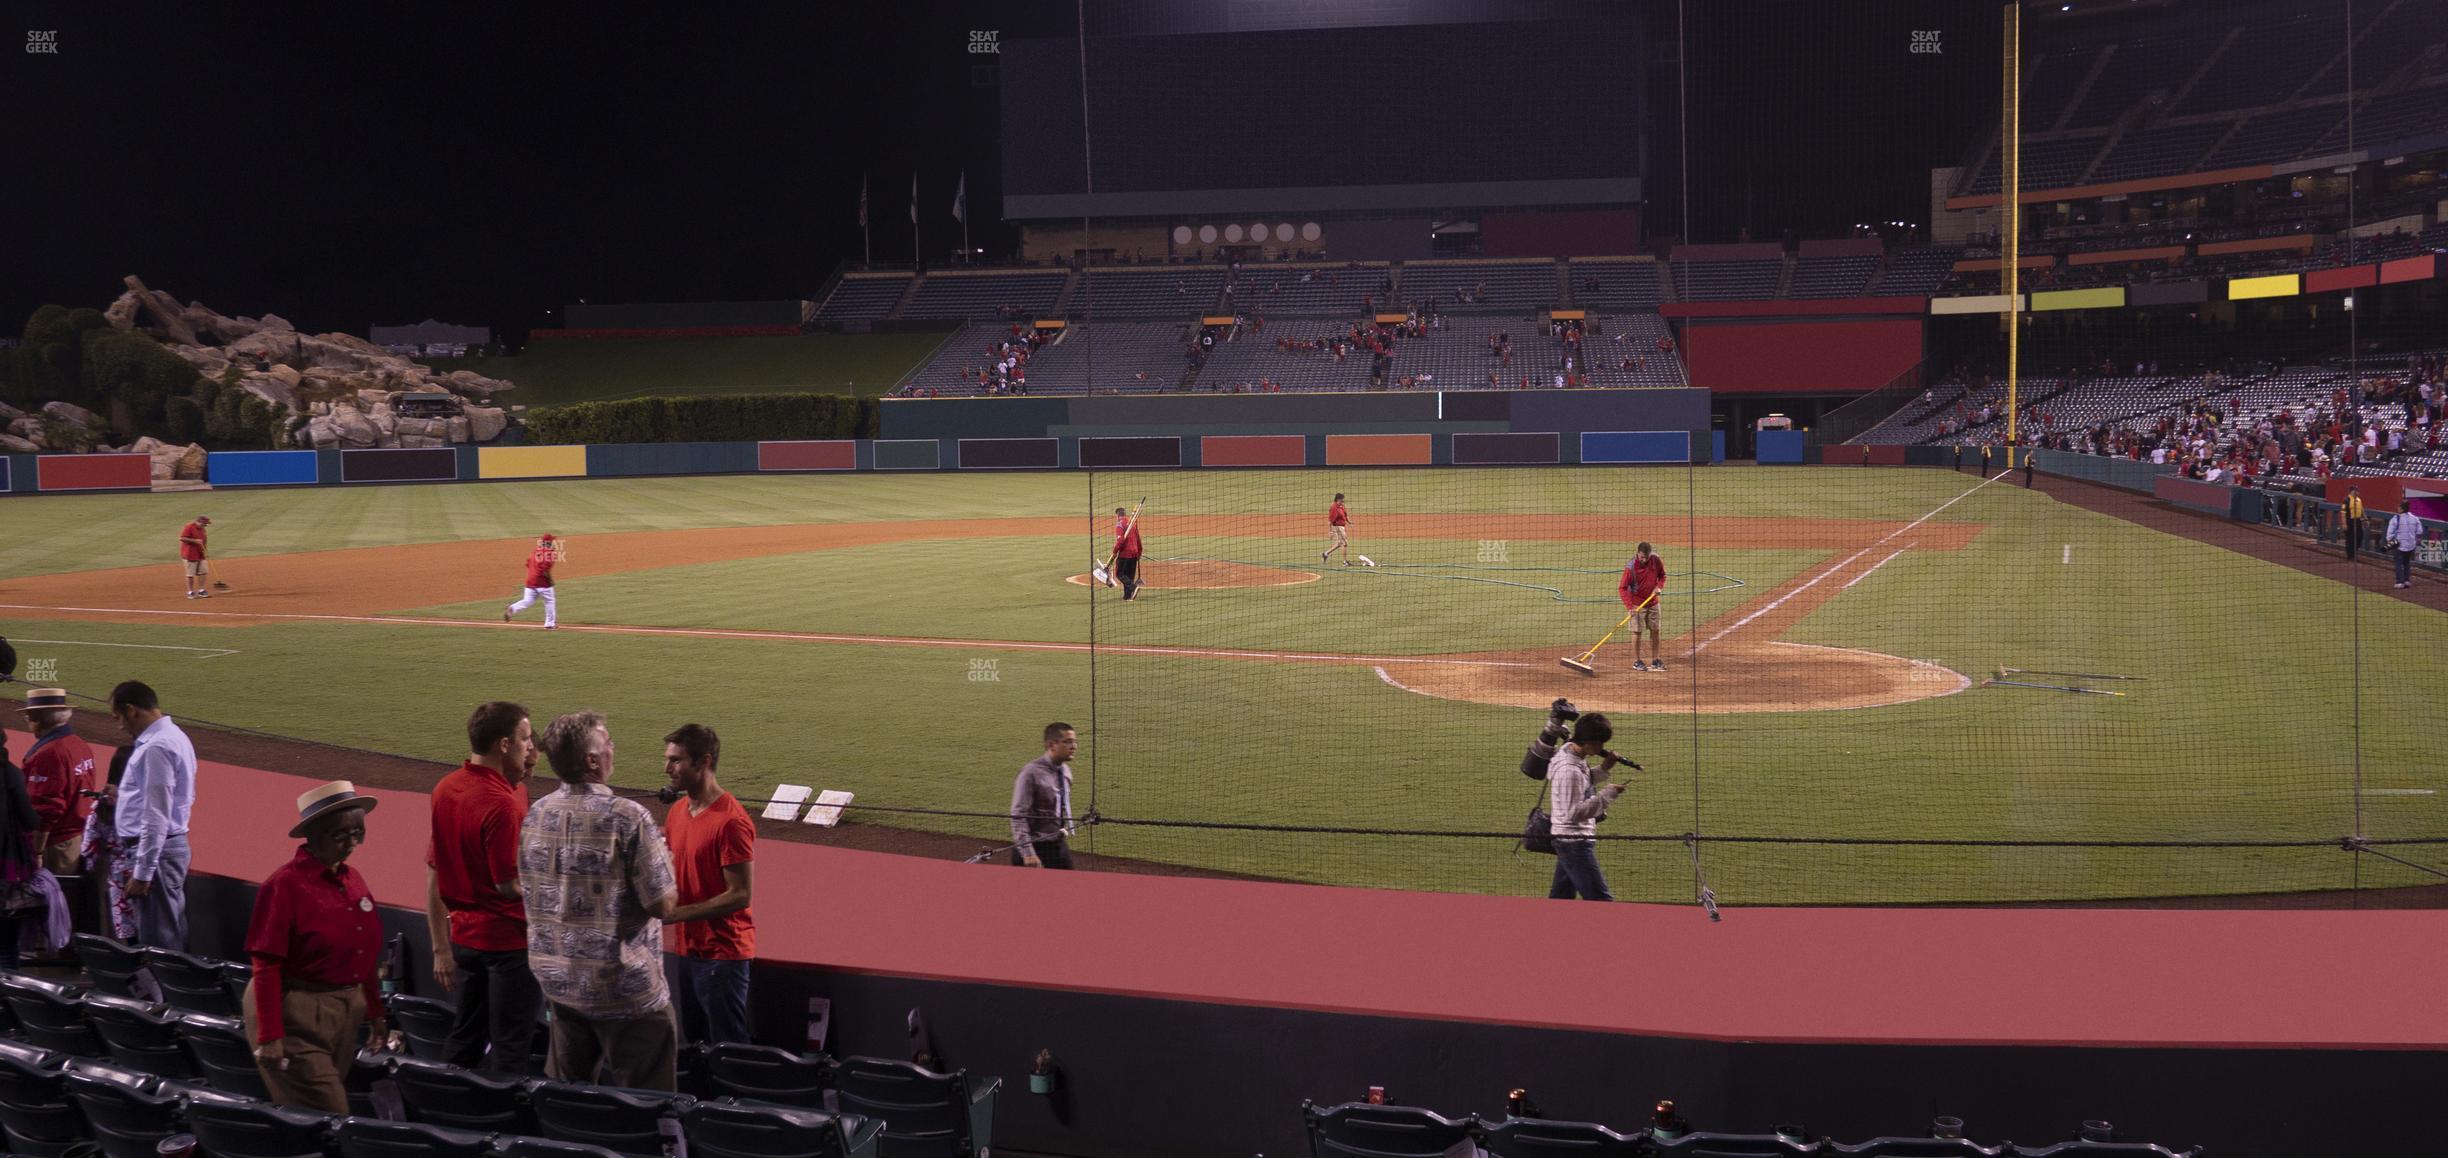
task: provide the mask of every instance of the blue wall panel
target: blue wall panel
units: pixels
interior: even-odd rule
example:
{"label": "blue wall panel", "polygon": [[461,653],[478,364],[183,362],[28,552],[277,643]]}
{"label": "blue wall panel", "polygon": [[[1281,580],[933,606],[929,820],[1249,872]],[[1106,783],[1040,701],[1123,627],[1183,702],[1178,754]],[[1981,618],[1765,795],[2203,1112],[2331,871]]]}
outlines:
{"label": "blue wall panel", "polygon": [[1622,431],[1584,432],[1581,436],[1581,462],[1589,464],[1687,464],[1691,457],[1691,440],[1688,431]]}
{"label": "blue wall panel", "polygon": [[690,443],[588,445],[586,449],[586,472],[589,477],[747,473],[758,470],[756,442],[696,442]]}
{"label": "blue wall panel", "polygon": [[320,462],[318,452],[311,450],[292,451],[208,452],[205,477],[213,487],[268,485],[313,485],[320,481]]}
{"label": "blue wall panel", "polygon": [[1756,461],[1761,464],[1802,464],[1806,436],[1803,432],[1790,430],[1765,430],[1756,432],[1755,447]]}

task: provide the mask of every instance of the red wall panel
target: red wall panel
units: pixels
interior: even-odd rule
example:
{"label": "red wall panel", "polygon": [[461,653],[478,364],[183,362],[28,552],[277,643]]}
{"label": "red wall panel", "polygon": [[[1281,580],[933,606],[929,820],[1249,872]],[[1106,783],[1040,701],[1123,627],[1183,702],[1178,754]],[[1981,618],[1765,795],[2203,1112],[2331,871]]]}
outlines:
{"label": "red wall panel", "polygon": [[1517,257],[1618,256],[1642,253],[1640,212],[1635,209],[1618,210],[1502,213],[1487,213],[1481,219],[1481,254],[1490,257]]}
{"label": "red wall panel", "polygon": [[100,489],[150,489],[152,469],[150,456],[142,453],[114,453],[116,454],[44,455],[37,459],[37,474],[39,489],[45,491]]}
{"label": "red wall panel", "polygon": [[1684,327],[1684,350],[1692,384],[1715,391],[1738,393],[1827,393],[1860,392],[1883,386],[1922,361],[1923,322],[1920,318],[1762,323],[1693,323]]}

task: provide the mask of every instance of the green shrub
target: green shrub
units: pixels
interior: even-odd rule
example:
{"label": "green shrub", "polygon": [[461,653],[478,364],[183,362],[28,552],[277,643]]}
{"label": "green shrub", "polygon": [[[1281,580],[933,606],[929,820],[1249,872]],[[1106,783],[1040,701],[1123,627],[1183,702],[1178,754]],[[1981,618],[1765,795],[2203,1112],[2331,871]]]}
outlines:
{"label": "green shrub", "polygon": [[826,394],[782,394],[644,398],[575,404],[532,411],[524,417],[532,443],[550,445],[811,439],[874,438],[877,427],[877,400]]}

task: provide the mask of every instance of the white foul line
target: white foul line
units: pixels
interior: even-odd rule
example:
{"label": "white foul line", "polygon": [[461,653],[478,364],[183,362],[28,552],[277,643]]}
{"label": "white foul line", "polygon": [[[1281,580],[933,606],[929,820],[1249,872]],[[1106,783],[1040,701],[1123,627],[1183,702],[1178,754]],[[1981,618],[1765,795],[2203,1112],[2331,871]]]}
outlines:
{"label": "white foul line", "polygon": [[2061,559],[2061,564],[2070,564],[2071,546],[2068,544],[2064,546],[2063,555]]}
{"label": "white foul line", "polygon": [[[1529,668],[1542,666],[1531,662],[1242,650],[1235,649],[964,639],[639,626],[561,624],[556,630],[607,634],[648,635],[833,643],[1071,652],[1099,650],[1121,654],[1330,662]],[[518,630],[542,630],[538,628],[512,628],[486,620],[477,621],[418,617],[262,612],[225,612],[0,604],[0,609],[87,613],[287,620]]]}
{"label": "white foul line", "polygon": [[207,659],[241,653],[235,649],[202,648],[173,645],[152,645],[90,641],[76,641],[37,639],[18,637],[17,643],[35,643],[65,646],[89,646],[137,649],[190,651],[204,653],[200,658]]}
{"label": "white foul line", "polygon": [[1898,549],[1880,560],[1870,568],[1843,584],[1840,590],[1848,590],[1854,585],[1867,578],[1877,570],[1917,544],[1908,542],[1904,547]]}

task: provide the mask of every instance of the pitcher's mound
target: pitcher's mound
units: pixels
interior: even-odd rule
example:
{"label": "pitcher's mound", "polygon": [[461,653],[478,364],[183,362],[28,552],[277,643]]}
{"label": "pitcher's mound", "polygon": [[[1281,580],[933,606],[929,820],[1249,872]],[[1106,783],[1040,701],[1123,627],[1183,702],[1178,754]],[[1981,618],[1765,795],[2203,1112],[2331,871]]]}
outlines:
{"label": "pitcher's mound", "polygon": [[[1221,561],[1143,561],[1139,570],[1142,589],[1226,589],[1297,585],[1316,581],[1321,577],[1315,572]],[[1088,573],[1070,575],[1066,582],[1088,586],[1094,581]]]}
{"label": "pitcher's mound", "polygon": [[1778,641],[1759,643],[1729,641],[1706,650],[1695,665],[1670,643],[1671,666],[1665,672],[1635,672],[1629,651],[1597,656],[1594,678],[1556,667],[1554,655],[1570,648],[1453,657],[1476,662],[1446,665],[1425,661],[1378,666],[1378,676],[1390,685],[1425,696],[1541,710],[1556,696],[1567,696],[1583,710],[1620,714],[1739,713],[1817,711],[1885,706],[1955,694],[1972,685],[1963,674],[1933,663],[1867,651]]}

